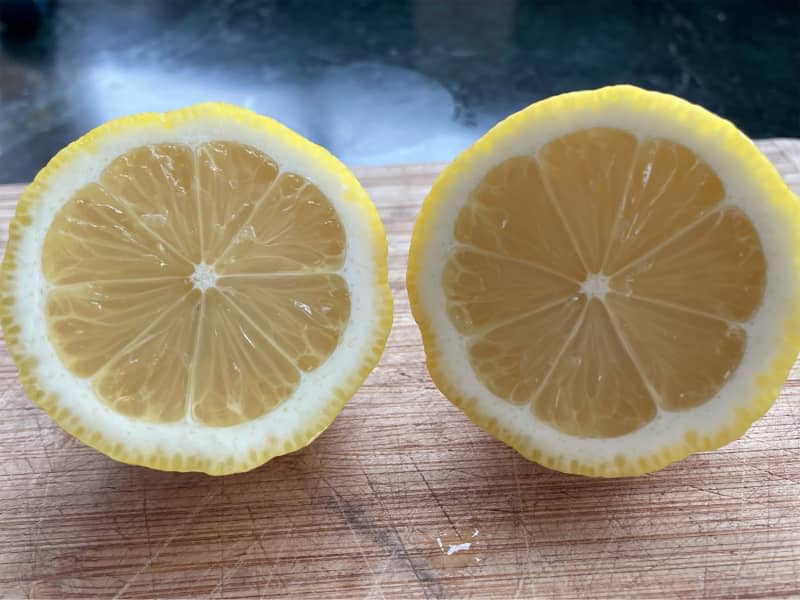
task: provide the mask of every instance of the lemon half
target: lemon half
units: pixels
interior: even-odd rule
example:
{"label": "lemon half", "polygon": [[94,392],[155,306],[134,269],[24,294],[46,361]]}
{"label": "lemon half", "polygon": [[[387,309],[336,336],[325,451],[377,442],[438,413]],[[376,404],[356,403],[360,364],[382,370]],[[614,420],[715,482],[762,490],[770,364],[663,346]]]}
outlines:
{"label": "lemon half", "polygon": [[310,443],[330,423],[377,363],[391,327],[392,306],[387,277],[387,241],[375,207],[353,175],[329,153],[274,121],[234,106],[206,103],[173,112],[126,117],[101,126],[59,152],[26,189],[18,205],[2,267],[0,314],[6,339],[27,393],[68,432],[117,460],[167,470],[194,470],[220,474],[246,470]]}
{"label": "lemon half", "polygon": [[531,460],[564,472],[603,476],[635,475],[658,469],[693,452],[716,448],[739,437],[774,402],[798,352],[800,324],[800,215],[797,201],[767,159],[731,123],[681,99],[625,85],[553,97],[535,104],[501,122],[444,170],[424,202],[413,233],[407,280],[413,313],[422,332],[429,370],[440,390],[475,422]]}

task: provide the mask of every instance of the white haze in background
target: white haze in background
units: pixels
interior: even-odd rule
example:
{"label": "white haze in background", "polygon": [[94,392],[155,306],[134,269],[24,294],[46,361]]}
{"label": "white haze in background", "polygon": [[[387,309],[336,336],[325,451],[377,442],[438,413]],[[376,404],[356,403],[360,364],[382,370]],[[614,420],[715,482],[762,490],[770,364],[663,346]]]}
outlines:
{"label": "white haze in background", "polygon": [[312,78],[288,80],[266,70],[254,76],[252,84],[244,85],[240,73],[235,77],[218,72],[192,71],[181,69],[179,73],[167,74],[163,66],[150,70],[145,67],[127,68],[114,64],[93,65],[88,78],[89,89],[80,92],[93,103],[91,114],[96,123],[87,123],[87,129],[107,120],[129,114],[148,111],[165,111],[205,101],[222,101],[237,104],[274,118],[324,146],[349,165],[367,165],[450,160],[488,128],[489,122],[472,127],[457,123],[455,119],[455,103],[450,93],[438,82],[416,71],[372,63],[362,63],[331,67]]}

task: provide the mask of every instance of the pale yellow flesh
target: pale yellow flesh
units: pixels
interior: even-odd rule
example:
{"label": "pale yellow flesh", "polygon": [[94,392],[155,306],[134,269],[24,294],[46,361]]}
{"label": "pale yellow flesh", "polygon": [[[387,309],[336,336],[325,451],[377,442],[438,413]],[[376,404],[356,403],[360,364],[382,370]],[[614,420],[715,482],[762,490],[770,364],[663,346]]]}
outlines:
{"label": "pale yellow flesh", "polygon": [[[280,172],[274,161],[252,147],[219,140],[194,149],[177,143],[136,148],[112,161],[98,180],[76,193],[57,214],[47,234],[42,253],[42,270],[51,287],[46,306],[49,337],[63,363],[75,374],[89,379],[100,400],[125,416],[159,423],[189,420],[209,426],[234,425],[263,416],[295,392],[303,373],[317,369],[335,350],[351,314],[349,288],[339,272],[344,262],[346,242],[343,228],[330,202],[314,185],[299,175]],[[213,273],[210,279],[195,274],[203,271]]]}
{"label": "pale yellow flesh", "polygon": [[747,341],[746,325],[761,304],[767,269],[760,240],[751,222],[740,210],[724,205],[725,189],[717,175],[687,148],[664,140],[640,139],[619,129],[599,128],[582,130],[550,142],[535,156],[512,157],[492,170],[471,195],[455,222],[455,242],[442,276],[450,321],[465,338],[470,363],[480,380],[500,399],[529,407],[539,419],[568,434],[585,437],[617,437],[650,423],[659,410],[678,411],[696,407],[712,399],[740,364]]}

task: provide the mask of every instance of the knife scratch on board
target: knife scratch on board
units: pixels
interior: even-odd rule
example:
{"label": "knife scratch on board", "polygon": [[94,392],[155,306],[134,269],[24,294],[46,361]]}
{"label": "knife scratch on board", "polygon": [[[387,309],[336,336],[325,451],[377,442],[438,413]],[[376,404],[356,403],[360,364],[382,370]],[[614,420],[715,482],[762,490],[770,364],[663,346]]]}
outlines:
{"label": "knife scratch on board", "polygon": [[413,457],[409,456],[410,461],[421,478],[427,489],[430,495],[441,511],[447,520],[450,526],[459,538],[461,538],[460,532],[437,495],[436,495],[427,479],[419,468]]}
{"label": "knife scratch on board", "polygon": [[113,599],[118,600],[139,577],[149,569],[152,564],[189,524],[191,524],[201,511],[215,496],[219,495],[219,487],[211,490],[183,521],[177,526],[161,546],[152,555],[132,577],[114,594]]}
{"label": "knife scratch on board", "polygon": [[[321,481],[328,487],[332,494],[342,518],[347,526],[349,530],[355,546],[362,558],[366,568],[374,580],[375,573],[367,557],[358,535],[351,523],[347,513],[344,508],[341,496],[331,483],[324,477],[320,477]],[[382,599],[384,594],[379,589]]]}
{"label": "knife scratch on board", "polygon": [[[514,599],[520,598],[525,586],[526,582],[530,577],[531,559],[531,551],[529,539],[531,536],[524,517],[524,507],[520,481],[517,466],[518,457],[515,453],[512,457],[511,462],[516,491],[516,498],[518,506],[517,516],[519,520],[520,528],[522,529],[525,548],[525,564],[519,577],[514,595]],[[531,596],[535,596],[535,587],[531,584]]]}
{"label": "knife scratch on board", "polygon": [[[432,578],[429,573],[422,572],[418,564],[410,555],[407,546],[402,538],[395,522],[385,505],[376,487],[364,468],[363,464],[360,464],[360,469],[366,480],[367,484],[378,503],[390,528],[394,538],[392,541],[392,556],[398,556],[404,560],[408,565],[413,575],[419,584],[422,591],[426,599],[431,598],[428,588],[431,584]],[[434,597],[441,597],[441,590],[433,589]]]}

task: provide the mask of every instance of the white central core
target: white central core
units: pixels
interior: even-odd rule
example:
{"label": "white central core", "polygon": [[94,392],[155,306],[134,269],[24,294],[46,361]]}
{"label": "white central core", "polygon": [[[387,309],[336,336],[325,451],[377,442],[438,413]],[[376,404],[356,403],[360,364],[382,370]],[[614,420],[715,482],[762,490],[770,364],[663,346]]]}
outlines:
{"label": "white central core", "polygon": [[595,297],[603,300],[609,289],[609,278],[601,273],[591,273],[581,285],[582,292],[590,299]]}
{"label": "white central core", "polygon": [[204,263],[201,263],[197,265],[196,264],[194,272],[191,276],[190,279],[196,288],[203,292],[215,286],[218,276],[212,266]]}

